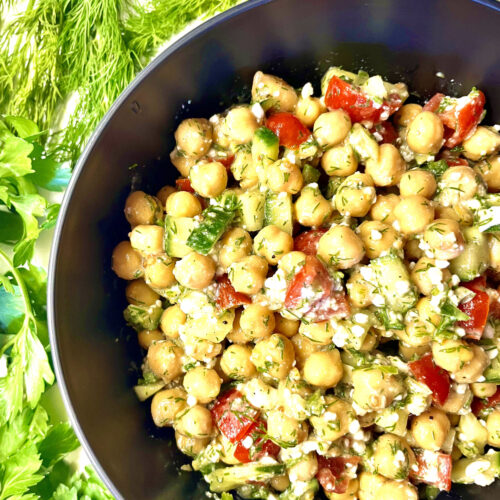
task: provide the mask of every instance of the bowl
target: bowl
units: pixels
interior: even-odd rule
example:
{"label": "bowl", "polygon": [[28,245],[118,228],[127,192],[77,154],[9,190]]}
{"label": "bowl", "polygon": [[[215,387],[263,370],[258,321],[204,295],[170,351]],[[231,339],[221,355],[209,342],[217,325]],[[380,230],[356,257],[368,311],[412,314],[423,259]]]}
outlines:
{"label": "bowl", "polygon": [[[405,81],[419,99],[427,98],[437,91],[459,95],[476,85],[488,95],[488,123],[500,122],[500,71],[498,63],[499,4],[482,0],[479,4],[469,0],[363,0],[259,0],[245,3],[205,23],[171,45],[131,83],[99,125],[77,165],[63,202],[51,256],[48,307],[52,349],[56,373],[71,420],[91,461],[116,498],[152,500],[176,498],[205,499],[206,486],[198,474],[179,471],[179,466],[189,461],[176,448],[172,430],[156,430],[150,418],[147,404],[139,404],[132,390],[141,358],[135,335],[123,325],[124,285],[110,270],[111,249],[130,231],[123,215],[124,202],[132,187],[153,191],[176,178],[177,173],[168,160],[176,125],[187,116],[208,116],[231,104],[248,98],[253,73],[258,69],[274,73],[297,86],[310,80],[318,91],[320,76],[327,67],[334,64],[384,75],[389,81]],[[485,500],[498,498],[500,483],[487,488],[455,487],[465,500],[480,496]]]}

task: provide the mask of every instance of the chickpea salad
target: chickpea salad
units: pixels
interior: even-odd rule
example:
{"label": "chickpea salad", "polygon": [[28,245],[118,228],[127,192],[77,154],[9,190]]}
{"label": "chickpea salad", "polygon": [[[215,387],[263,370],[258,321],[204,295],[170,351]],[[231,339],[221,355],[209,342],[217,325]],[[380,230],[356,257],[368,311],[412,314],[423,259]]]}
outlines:
{"label": "chickpea salad", "polygon": [[180,174],[174,186],[163,186],[155,195],[132,191],[123,210],[131,228],[128,239],[115,246],[111,268],[127,282],[125,320],[135,329],[144,355],[142,376],[134,390],[141,401],[150,401],[152,419],[158,427],[173,427],[178,448],[194,460],[183,468],[202,472],[215,498],[312,499],[323,492],[330,500],[403,500],[435,497],[454,482],[487,486],[500,476],[500,171],[498,127],[483,126],[485,96],[478,88],[459,98],[436,94],[423,105],[405,102],[410,95],[405,84],[331,67],[322,78],[319,98],[310,82],[298,90],[276,76],[259,71],[254,75],[250,103],[237,105],[209,118],[188,118],[175,131],[176,146],[169,158]]}

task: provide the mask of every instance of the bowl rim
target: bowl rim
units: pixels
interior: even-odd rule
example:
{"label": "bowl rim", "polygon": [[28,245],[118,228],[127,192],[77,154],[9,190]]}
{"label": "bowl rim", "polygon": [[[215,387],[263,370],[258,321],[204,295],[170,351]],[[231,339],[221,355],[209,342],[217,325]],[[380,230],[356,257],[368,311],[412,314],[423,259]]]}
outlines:
{"label": "bowl rim", "polygon": [[73,193],[87,161],[94,149],[101,135],[117,111],[126,101],[139,85],[167,59],[178,50],[218,25],[249,10],[276,0],[249,0],[239,4],[225,11],[214,16],[195,27],[169,45],[162,51],[143,69],[136,76],[123,91],[111,106],[97,126],[80,156],[76,164],[62,201],[50,251],[48,270],[47,295],[47,316],[50,345],[56,379],[69,420],[91,464],[113,496],[117,499],[123,499],[122,495],[104,469],[87,439],[76,414],[68,388],[65,382],[58,345],[58,338],[56,329],[55,294],[57,263],[61,238],[67,214]]}

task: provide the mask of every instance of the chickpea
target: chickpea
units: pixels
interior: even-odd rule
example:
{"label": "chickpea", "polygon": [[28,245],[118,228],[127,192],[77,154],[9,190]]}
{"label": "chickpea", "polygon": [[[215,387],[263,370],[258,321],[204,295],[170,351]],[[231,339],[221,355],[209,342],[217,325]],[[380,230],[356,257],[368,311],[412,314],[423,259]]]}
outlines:
{"label": "chickpea", "polygon": [[431,223],[434,218],[434,209],[430,201],[419,195],[414,195],[402,199],[394,209],[394,214],[400,230],[403,234],[408,235],[417,234],[423,232],[426,226]]}
{"label": "chickpea", "polygon": [[299,481],[309,481],[314,478],[318,470],[318,463],[317,458],[315,453],[309,453],[300,458],[299,462],[288,469],[288,474],[292,482]]}
{"label": "chickpea", "polygon": [[402,438],[393,434],[383,434],[375,441],[374,446],[373,463],[378,473],[389,479],[396,479],[400,480],[408,477],[410,467],[416,460],[413,452],[405,440]]}
{"label": "chickpea", "polygon": [[340,214],[345,215],[350,215],[354,217],[363,217],[368,213],[375,198],[376,194],[373,181],[370,175],[361,173],[355,173],[344,180],[338,189],[335,198],[335,205]]}
{"label": "chickpea", "polygon": [[250,254],[252,247],[252,239],[249,233],[242,228],[236,227],[228,230],[221,239],[221,247],[219,253],[219,263],[226,269],[233,263],[242,258]]}
{"label": "chickpea", "polygon": [[153,290],[141,279],[131,281],[126,288],[125,293],[127,300],[130,304],[137,305],[144,305],[149,306],[155,304],[157,300],[161,297]]}
{"label": "chickpea", "polygon": [[412,347],[421,347],[430,343],[432,339],[432,335],[435,330],[434,326],[420,319],[412,319],[405,321],[405,330],[395,330],[396,335],[402,343]]}
{"label": "chickpea", "polygon": [[293,365],[295,358],[293,345],[290,340],[280,334],[273,334],[257,343],[252,351],[251,360],[258,370],[278,379],[282,379],[286,377]]}
{"label": "chickpea", "polygon": [[267,432],[270,438],[280,443],[284,443],[287,446],[296,446],[299,442],[298,438],[301,431],[301,423],[297,420],[286,415],[282,410],[278,408],[279,409],[268,411]]}
{"label": "chickpea", "polygon": [[207,153],[211,146],[212,142],[212,128],[211,124],[207,119],[201,118],[191,118],[182,121],[175,132],[174,135],[178,149],[182,151],[189,156],[202,156]]}
{"label": "chickpea", "polygon": [[303,185],[303,177],[301,171],[298,166],[285,159],[281,159],[271,164],[266,170],[267,182],[269,187],[273,192],[278,193],[285,192],[283,193],[297,194],[301,189]]}
{"label": "chickpea", "polygon": [[333,328],[327,320],[322,322],[310,323],[302,323],[299,327],[299,332],[305,337],[310,340],[319,345],[327,345],[331,344],[334,332]]}
{"label": "chickpea", "polygon": [[286,112],[292,112],[295,108],[298,101],[298,97],[295,89],[280,78],[272,75],[266,74],[258,70],[254,75],[252,87],[252,101],[260,103],[266,111],[270,109]]}
{"label": "chickpea", "polygon": [[160,289],[167,288],[175,284],[176,281],[173,272],[175,264],[174,260],[165,254],[161,254],[159,255],[151,256],[146,259],[144,263],[144,270],[145,280],[147,284],[154,288],[158,288]]}
{"label": "chickpea", "polygon": [[252,140],[255,130],[259,127],[256,119],[249,106],[237,106],[229,110],[225,118],[225,130],[229,139],[230,144],[236,144],[236,145],[249,143]]}
{"label": "chickpea", "polygon": [[189,336],[184,339],[184,346],[186,354],[195,359],[199,361],[205,362],[210,359],[217,357],[222,351],[222,344],[199,338]]}
{"label": "chickpea", "polygon": [[479,160],[484,157],[494,153],[500,148],[500,135],[492,129],[484,126],[479,126],[471,137],[463,141],[462,145],[464,150],[463,154],[468,158],[475,161]]}
{"label": "chickpea", "polygon": [[165,337],[161,331],[157,329],[153,330],[143,330],[138,333],[138,342],[141,347],[146,350],[150,347],[152,343],[165,339]]}
{"label": "chickpea", "polygon": [[189,176],[192,187],[200,196],[207,198],[213,198],[218,196],[223,192],[226,187],[228,178],[226,168],[220,162],[214,161],[215,162],[203,163],[198,163],[194,165],[190,171]]}
{"label": "chickpea", "polygon": [[341,143],[347,136],[351,128],[351,120],[348,114],[343,109],[338,109],[321,114],[314,123],[313,133],[315,138],[320,146],[334,146]]}
{"label": "chickpea", "polygon": [[447,169],[442,176],[440,184],[441,188],[439,199],[449,206],[464,200],[468,200],[474,197],[478,190],[478,176],[472,168],[465,166],[455,166]]}
{"label": "chickpea", "polygon": [[434,408],[433,408],[413,418],[411,426],[411,432],[414,439],[418,446],[427,450],[438,451],[443,445],[450,429],[450,422],[444,411]]}
{"label": "chickpea", "polygon": [[357,478],[349,480],[345,493],[325,492],[325,494],[328,500],[357,500],[358,496],[357,494],[359,489],[359,482]]}
{"label": "chickpea", "polygon": [[301,267],[305,264],[306,254],[302,252],[298,251],[293,251],[286,254],[282,257],[278,263],[278,268],[284,272],[286,277],[292,277],[297,271]]}
{"label": "chickpea", "polygon": [[361,223],[358,228],[357,231],[365,249],[366,255],[370,260],[378,257],[383,253],[387,252],[392,248],[401,248],[402,243],[393,227],[378,221],[368,221],[368,220]]}
{"label": "chickpea", "polygon": [[290,485],[290,481],[287,475],[286,474],[284,475],[277,476],[273,477],[270,481],[270,486],[271,484],[272,488],[280,492],[282,492],[286,490]]}
{"label": "chickpea", "polygon": [[415,195],[419,195],[429,199],[431,199],[436,191],[437,185],[434,175],[429,171],[418,169],[414,169],[403,174],[399,182],[400,196],[405,197]]}
{"label": "chickpea", "polygon": [[472,360],[474,354],[470,345],[461,340],[451,339],[446,339],[441,343],[433,342],[432,347],[433,357],[435,364],[452,373],[454,373],[458,371]]}
{"label": "chickpea", "polygon": [[179,337],[179,329],[181,325],[185,324],[186,320],[186,316],[178,304],[168,307],[164,310],[160,319],[160,327],[165,336],[169,338],[174,339]]}
{"label": "chickpea", "polygon": [[164,208],[166,206],[166,202],[169,196],[173,193],[177,192],[175,188],[172,186],[168,185],[164,186],[157,192],[156,197],[160,202],[162,207]]}
{"label": "chickpea", "polygon": [[395,207],[399,204],[400,200],[400,196],[393,194],[386,195],[377,196],[375,203],[371,207],[370,211],[370,215],[371,219],[380,221],[388,224],[392,224],[396,219],[394,212]]}
{"label": "chickpea", "polygon": [[490,263],[490,267],[496,270],[496,271],[500,271],[500,237],[495,234],[490,234],[488,237],[488,243]]}
{"label": "chickpea", "polygon": [[449,393],[448,397],[443,405],[435,405],[439,408],[445,412],[449,415],[451,420],[452,415],[449,414],[457,414],[463,410],[464,406],[469,405],[472,399],[472,394],[468,386],[465,391],[457,392],[456,387],[452,386]]}
{"label": "chickpea", "polygon": [[212,436],[214,432],[213,422],[211,412],[203,406],[199,405],[195,405],[182,412],[178,415],[174,424],[174,427],[176,431],[185,436],[201,439]]}
{"label": "chickpea", "polygon": [[248,401],[254,406],[261,409],[268,410],[272,409],[276,406],[278,399],[278,390],[267,384],[260,378],[253,378],[245,384],[244,383],[243,392]]}
{"label": "chickpea", "polygon": [[500,410],[497,409],[488,415],[486,422],[486,425],[488,433],[488,444],[496,448],[500,448]]}
{"label": "chickpea", "polygon": [[358,165],[358,161],[351,144],[343,144],[327,149],[321,158],[321,165],[327,175],[345,177],[352,175],[356,172]]}
{"label": "chickpea", "polygon": [[399,353],[402,358],[407,361],[417,359],[421,357],[425,354],[431,350],[429,343],[422,346],[411,346],[407,345],[400,341],[399,346]]}
{"label": "chickpea", "polygon": [[248,343],[251,339],[244,333],[240,326],[241,309],[236,309],[235,312],[235,318],[234,316],[232,331],[228,334],[226,338],[232,343],[239,344],[244,344]]}
{"label": "chickpea", "polygon": [[[435,207],[435,214],[436,218],[443,218],[455,220],[464,226],[472,225],[473,221],[473,214],[471,210],[460,201],[457,201],[449,206],[445,206],[438,204]],[[444,202],[439,199],[443,193],[442,191],[438,197],[437,203]],[[445,199],[444,203],[448,203]]]}
{"label": "chickpea", "polygon": [[295,354],[296,365],[299,370],[302,370],[304,366],[306,361],[312,353],[317,351],[320,349],[321,345],[300,334],[296,334],[290,339],[293,345]]}
{"label": "chickpea", "polygon": [[197,156],[187,156],[184,152],[180,151],[176,146],[170,154],[170,161],[180,173],[182,177],[188,177],[191,169],[197,162]]}
{"label": "chickpea", "polygon": [[301,224],[308,227],[319,226],[326,222],[333,212],[333,208],[330,202],[324,198],[318,188],[310,186],[307,186],[303,188],[299,197],[295,203],[295,214],[298,221]]}
{"label": "chickpea", "polygon": [[182,353],[182,349],[176,345],[169,339],[152,344],[147,353],[147,361],[155,376],[162,379],[167,383],[178,377],[182,372],[182,363],[181,359]]}
{"label": "chickpea", "polygon": [[269,264],[277,264],[284,254],[291,252],[293,248],[293,239],[291,235],[274,225],[270,225],[265,227],[255,236],[253,246],[255,254],[265,258]]}
{"label": "chickpea", "polygon": [[369,331],[366,336],[361,345],[359,348],[359,351],[364,352],[370,352],[375,349],[379,342],[379,338],[378,337],[374,331]]}
{"label": "chickpea", "polygon": [[295,114],[297,117],[306,127],[311,128],[319,116],[326,111],[326,109],[319,99],[314,97],[310,97],[304,98],[300,97],[296,105]]}
{"label": "chickpea", "polygon": [[163,227],[156,225],[139,225],[134,227],[129,235],[132,247],[140,253],[144,255],[153,255],[163,253],[163,247],[164,231]]}
{"label": "chickpea", "polygon": [[398,126],[403,127],[407,127],[413,120],[416,116],[422,112],[422,106],[413,103],[403,105],[395,114],[394,117],[394,123]]}
{"label": "chickpea", "polygon": [[500,192],[500,155],[495,155],[487,158],[481,162],[476,165],[476,170],[480,175],[487,186],[489,192],[495,193]]}
{"label": "chickpea", "polygon": [[370,410],[380,410],[389,406],[397,395],[401,394],[404,390],[403,385],[398,376],[391,374],[384,373],[382,369],[376,368],[371,368],[367,369],[357,369],[353,371],[352,375],[354,390],[352,395],[353,401],[362,408]]}
{"label": "chickpea", "polygon": [[179,191],[171,194],[166,201],[166,211],[168,215],[175,217],[193,217],[202,213],[202,209],[201,204],[197,197],[191,193],[184,191]]}
{"label": "chickpea", "polygon": [[318,246],[318,256],[330,265],[334,266],[340,269],[347,269],[352,267],[361,261],[364,255],[364,249],[362,241],[348,226],[334,225],[320,238]]}
{"label": "chickpea", "polygon": [[175,437],[177,446],[180,451],[185,454],[194,458],[209,444],[211,438],[196,438],[184,436],[178,432],[175,432]]}
{"label": "chickpea", "polygon": [[312,353],[308,359],[305,362],[303,370],[303,378],[310,384],[318,387],[327,388],[333,387],[342,379],[343,373],[343,365],[341,360],[339,351],[336,349],[332,349],[327,351],[319,351]]}
{"label": "chickpea", "polygon": [[235,344],[226,348],[223,353],[220,366],[223,371],[230,379],[243,380],[248,379],[256,375],[256,369],[251,360],[252,349],[248,346]]}
{"label": "chickpea", "polygon": [[490,359],[484,350],[479,345],[471,345],[471,348],[473,356],[471,360],[458,370],[459,371],[454,372],[455,380],[459,383],[472,383],[477,381],[481,376],[490,363]]}
{"label": "chickpea", "polygon": [[348,433],[350,424],[355,417],[351,405],[345,401],[333,396],[326,396],[326,400],[328,405],[323,413],[319,416],[311,416],[309,420],[314,429],[315,435],[320,439],[326,441],[333,441],[343,436]]}
{"label": "chickpea", "polygon": [[436,219],[426,227],[423,238],[425,242],[430,248],[436,259],[441,260],[450,260],[459,256],[465,248],[465,241],[458,222],[450,219]]}
{"label": "chickpea", "polygon": [[202,255],[195,252],[191,252],[180,260],[176,262],[173,273],[177,280],[181,285],[191,289],[202,289],[208,286],[214,278],[216,265],[214,261],[211,257]]}
{"label": "chickpea", "polygon": [[257,293],[262,289],[268,270],[268,263],[264,258],[253,255],[242,258],[230,265],[228,274],[232,285],[236,291],[252,295]]}
{"label": "chickpea", "polygon": [[187,393],[179,387],[159,391],[153,396],[151,404],[151,412],[153,420],[156,426],[161,427],[172,425],[177,415],[187,407]]}
{"label": "chickpea", "polygon": [[135,191],[130,194],[126,200],[124,212],[127,220],[132,226],[153,224],[157,220],[162,218],[163,210],[161,203],[156,197],[149,195],[142,191]]}
{"label": "chickpea", "polygon": [[487,398],[494,395],[496,393],[497,387],[496,383],[481,382],[471,383],[470,385],[472,392],[476,397],[483,398]]}
{"label": "chickpea", "polygon": [[388,499],[395,500],[418,500],[418,492],[415,486],[407,481],[386,481],[381,487],[375,494],[373,500],[384,500]]}
{"label": "chickpea", "polygon": [[273,312],[268,307],[257,304],[250,304],[245,307],[241,313],[239,326],[249,340],[257,340],[266,337],[272,333],[275,327],[275,317]]}
{"label": "chickpea", "polygon": [[250,189],[257,186],[259,182],[259,178],[257,172],[252,156],[251,152],[244,149],[238,149],[234,155],[234,159],[231,165],[231,171],[235,179],[240,182],[241,189]]}
{"label": "chickpea", "polygon": [[376,186],[394,186],[398,184],[406,169],[406,165],[398,149],[393,145],[388,143],[380,144],[379,151],[379,155],[377,159],[368,159],[366,162],[365,172],[372,177],[373,181]]}
{"label": "chickpea", "polygon": [[416,263],[411,272],[411,278],[417,287],[420,293],[427,296],[431,295],[433,289],[440,283],[449,281],[451,277],[450,272],[446,269],[441,269],[436,266],[435,260],[427,257],[421,257]]}
{"label": "chickpea", "polygon": [[198,366],[188,371],[184,376],[183,385],[188,394],[194,397],[199,403],[206,404],[215,399],[219,394],[222,381],[215,370],[206,368],[202,366]]}
{"label": "chickpea", "polygon": [[366,471],[362,471],[359,475],[359,500],[374,500],[380,489],[388,480],[385,477],[378,474],[374,474]]}
{"label": "chickpea", "polygon": [[355,270],[351,275],[347,281],[346,287],[347,289],[349,300],[354,307],[363,308],[367,307],[372,304],[373,292],[373,287],[364,280],[359,270]]}
{"label": "chickpea", "polygon": [[143,275],[142,262],[142,257],[137,251],[133,249],[129,241],[121,241],[114,249],[112,255],[112,268],[116,275],[121,278],[127,280],[131,280],[139,278]]}
{"label": "chickpea", "polygon": [[433,155],[439,152],[443,142],[444,128],[441,119],[435,114],[429,111],[423,111],[415,116],[408,126],[406,139],[409,146],[415,153]]}
{"label": "chickpea", "polygon": [[273,317],[275,317],[275,326],[274,328],[277,333],[281,333],[288,338],[290,338],[297,334],[299,329],[300,324],[299,320],[284,318],[281,314],[277,314]]}

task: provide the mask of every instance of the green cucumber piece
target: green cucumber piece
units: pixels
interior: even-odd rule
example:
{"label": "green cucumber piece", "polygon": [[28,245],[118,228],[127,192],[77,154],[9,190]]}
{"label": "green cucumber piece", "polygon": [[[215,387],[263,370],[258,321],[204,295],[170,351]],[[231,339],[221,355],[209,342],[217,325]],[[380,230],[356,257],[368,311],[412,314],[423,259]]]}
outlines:
{"label": "green cucumber piece", "polygon": [[489,265],[489,252],[488,243],[486,235],[482,233],[478,227],[472,227],[461,228],[465,239],[465,247],[463,252],[456,258],[450,262],[450,272],[459,276],[462,281],[470,281],[484,273]]}
{"label": "green cucumber piece", "polygon": [[304,184],[305,185],[313,183],[317,183],[320,177],[320,171],[314,167],[309,164],[305,164],[302,170],[302,173]]}
{"label": "green cucumber piece", "polygon": [[209,205],[202,213],[202,222],[192,230],[187,240],[187,244],[190,248],[203,255],[207,255],[211,251],[215,244],[227,229],[233,220],[237,212],[238,204],[237,197],[233,193],[223,197],[220,204]]}
{"label": "green cucumber piece", "polygon": [[258,190],[254,191],[244,191],[240,194],[238,194],[239,207],[238,216],[238,225],[244,229],[251,232],[260,230],[264,225],[265,194]]}
{"label": "green cucumber piece", "polygon": [[349,143],[362,161],[372,160],[377,161],[379,153],[379,145],[371,133],[359,123],[355,123],[350,132],[347,139]]}
{"label": "green cucumber piece", "polygon": [[254,134],[251,147],[252,159],[258,175],[260,184],[265,186],[266,182],[266,168],[277,160],[279,155],[279,139],[271,130],[265,127],[261,127],[254,132]]}
{"label": "green cucumber piece", "polygon": [[146,400],[153,395],[161,390],[165,385],[165,381],[158,381],[153,383],[147,384],[139,384],[134,387],[134,391],[138,399],[142,402]]}
{"label": "green cucumber piece", "polygon": [[291,194],[287,193],[276,193],[268,192],[265,199],[264,220],[264,225],[274,225],[291,235],[293,231],[293,203]]}
{"label": "green cucumber piece", "polygon": [[166,216],[164,224],[164,247],[165,251],[170,257],[181,258],[188,254],[193,250],[187,245],[187,241],[191,233],[196,226],[196,222],[193,218],[183,217],[177,217]]}
{"label": "green cucumber piece", "polygon": [[452,482],[467,484],[479,484],[483,486],[490,484],[500,475],[500,452],[488,453],[480,457],[474,458],[464,458],[457,461],[453,464],[452,475]]}
{"label": "green cucumber piece", "polygon": [[163,310],[160,304],[156,303],[149,306],[135,305],[131,304],[124,310],[123,314],[125,319],[128,324],[138,331],[147,330],[152,330],[156,329],[160,321]]}

